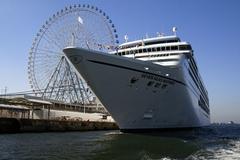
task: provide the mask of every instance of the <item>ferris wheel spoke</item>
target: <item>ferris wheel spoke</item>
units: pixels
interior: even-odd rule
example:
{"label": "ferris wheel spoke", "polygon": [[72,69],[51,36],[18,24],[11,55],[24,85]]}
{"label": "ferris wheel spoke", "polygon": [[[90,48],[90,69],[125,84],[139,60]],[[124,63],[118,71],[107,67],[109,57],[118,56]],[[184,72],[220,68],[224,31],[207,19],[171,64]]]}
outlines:
{"label": "ferris wheel spoke", "polygon": [[57,42],[58,42],[59,46],[64,47],[64,42],[62,42],[63,38],[62,40],[61,33],[57,35],[58,34],[54,33],[54,30],[53,32],[50,28],[48,32],[50,33],[51,36],[52,34],[53,38],[54,36]]}
{"label": "ferris wheel spoke", "polygon": [[[59,55],[63,54],[62,50],[61,52],[59,51],[55,51],[48,49],[37,48],[36,50],[39,51],[46,53],[53,53]],[[34,51],[33,53],[35,53]]]}
{"label": "ferris wheel spoke", "polygon": [[59,43],[52,39],[46,34],[43,38],[44,39],[49,43],[52,44],[54,44],[57,48],[62,49],[63,49],[61,45]]}

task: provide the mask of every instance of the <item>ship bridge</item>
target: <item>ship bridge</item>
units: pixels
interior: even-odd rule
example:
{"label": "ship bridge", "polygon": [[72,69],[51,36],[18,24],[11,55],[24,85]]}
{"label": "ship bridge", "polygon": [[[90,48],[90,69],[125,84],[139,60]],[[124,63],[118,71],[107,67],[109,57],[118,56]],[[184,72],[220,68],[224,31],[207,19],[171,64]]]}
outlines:
{"label": "ship bridge", "polygon": [[192,55],[193,51],[191,45],[187,42],[181,42],[180,38],[175,35],[171,35],[173,36],[161,36],[139,40],[124,43],[120,45],[119,46],[117,51],[111,53],[113,54],[130,58],[134,58],[145,61],[150,61],[156,64],[167,66],[175,66],[179,64],[180,58],[184,55]]}

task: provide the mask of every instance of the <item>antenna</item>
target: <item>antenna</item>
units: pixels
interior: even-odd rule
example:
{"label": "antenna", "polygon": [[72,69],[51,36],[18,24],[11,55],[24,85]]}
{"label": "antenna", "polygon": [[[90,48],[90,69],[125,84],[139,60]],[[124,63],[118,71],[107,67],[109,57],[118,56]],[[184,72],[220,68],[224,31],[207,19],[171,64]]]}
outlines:
{"label": "antenna", "polygon": [[76,38],[74,33],[72,33],[72,44],[70,45],[75,46],[75,40]]}
{"label": "antenna", "polygon": [[172,30],[172,31],[176,37],[177,30],[177,27],[173,27]]}
{"label": "antenna", "polygon": [[4,91],[5,97],[7,94],[7,90],[8,90],[7,86],[5,86]]}
{"label": "antenna", "polygon": [[158,32],[157,31],[157,36],[160,37],[164,36],[164,33]]}
{"label": "antenna", "polygon": [[126,35],[124,36],[125,42],[128,42],[128,36]]}
{"label": "antenna", "polygon": [[147,40],[149,37],[148,33],[145,33],[147,34],[145,35]]}

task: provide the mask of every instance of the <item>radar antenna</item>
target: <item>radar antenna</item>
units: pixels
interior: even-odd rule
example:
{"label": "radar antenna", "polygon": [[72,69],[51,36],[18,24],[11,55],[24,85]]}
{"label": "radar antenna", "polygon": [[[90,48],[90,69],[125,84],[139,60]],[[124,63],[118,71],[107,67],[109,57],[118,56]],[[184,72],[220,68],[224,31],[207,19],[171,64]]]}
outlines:
{"label": "radar antenna", "polygon": [[176,37],[177,33],[177,27],[173,27],[172,30],[173,33]]}

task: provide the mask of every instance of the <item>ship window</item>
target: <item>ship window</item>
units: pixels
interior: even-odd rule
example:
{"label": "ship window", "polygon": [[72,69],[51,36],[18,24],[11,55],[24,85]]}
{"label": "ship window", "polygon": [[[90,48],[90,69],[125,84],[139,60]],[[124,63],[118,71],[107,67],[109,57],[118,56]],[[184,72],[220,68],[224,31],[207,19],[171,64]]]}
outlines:
{"label": "ship window", "polygon": [[171,46],[171,50],[178,50],[178,47],[176,46]]}
{"label": "ship window", "polygon": [[167,51],[170,50],[170,46],[167,46],[166,49]]}
{"label": "ship window", "polygon": [[156,48],[152,48],[152,52],[156,52]]}
{"label": "ship window", "polygon": [[139,49],[139,53],[142,53],[142,49]]}
{"label": "ship window", "polygon": [[156,60],[156,62],[167,62],[178,61],[178,59],[158,59],[160,60]]}
{"label": "ship window", "polygon": [[164,51],[165,51],[165,47],[161,47],[161,50]]}
{"label": "ship window", "polygon": [[122,55],[125,55],[125,52],[122,52]]}
{"label": "ship window", "polygon": [[169,55],[179,55],[179,53],[172,53]]}
{"label": "ship window", "polygon": [[135,50],[135,53],[138,53],[139,50]]}
{"label": "ship window", "polygon": [[178,47],[180,48],[178,49],[182,50],[186,50],[186,46],[184,45],[182,45]]}
{"label": "ship window", "polygon": [[143,49],[143,53],[147,52],[147,50],[145,49]]}
{"label": "ship window", "polygon": [[198,85],[197,81],[196,81],[194,76],[190,70],[188,69],[189,74],[196,86],[197,88],[198,86]]}
{"label": "ship window", "polygon": [[147,51],[150,52],[151,52],[151,48],[148,48]]}
{"label": "ship window", "polygon": [[157,47],[157,51],[160,51],[160,47]]}
{"label": "ship window", "polygon": [[179,50],[191,50],[192,49],[190,45],[180,45],[179,48]]}
{"label": "ship window", "polygon": [[145,45],[150,45],[157,44],[168,43],[179,42],[179,39],[175,39],[171,40],[159,41],[149,42],[145,42]]}

